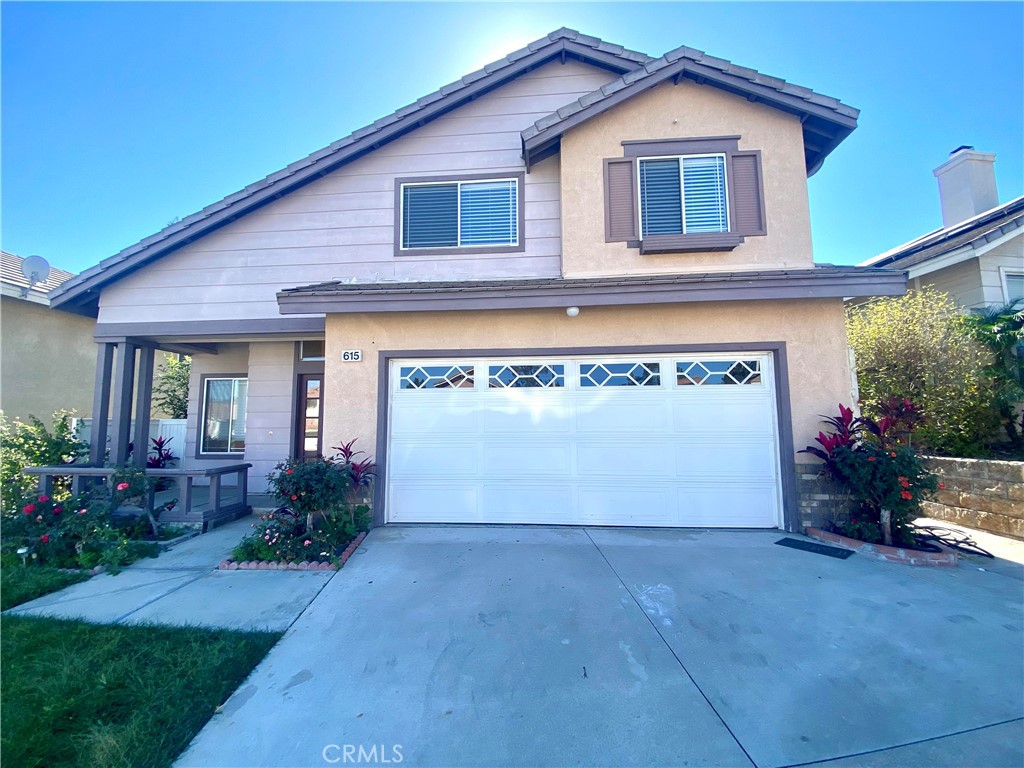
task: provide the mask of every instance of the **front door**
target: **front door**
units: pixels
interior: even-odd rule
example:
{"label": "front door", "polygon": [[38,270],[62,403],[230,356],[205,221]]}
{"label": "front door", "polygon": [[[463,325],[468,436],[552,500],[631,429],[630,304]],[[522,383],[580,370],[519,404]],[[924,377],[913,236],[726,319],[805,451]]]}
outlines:
{"label": "front door", "polygon": [[323,431],[323,373],[303,374],[298,376],[298,398],[296,418],[296,456],[301,460],[315,459],[323,455],[322,435]]}

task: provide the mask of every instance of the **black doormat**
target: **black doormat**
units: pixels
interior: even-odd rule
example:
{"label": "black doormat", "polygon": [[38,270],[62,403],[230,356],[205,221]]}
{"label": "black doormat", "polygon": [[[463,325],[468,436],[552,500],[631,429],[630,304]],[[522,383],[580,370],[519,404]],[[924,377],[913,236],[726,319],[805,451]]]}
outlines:
{"label": "black doormat", "polygon": [[806,541],[787,538],[784,538],[775,542],[775,544],[795,549],[802,550],[840,559],[845,559],[856,553],[852,551]]}

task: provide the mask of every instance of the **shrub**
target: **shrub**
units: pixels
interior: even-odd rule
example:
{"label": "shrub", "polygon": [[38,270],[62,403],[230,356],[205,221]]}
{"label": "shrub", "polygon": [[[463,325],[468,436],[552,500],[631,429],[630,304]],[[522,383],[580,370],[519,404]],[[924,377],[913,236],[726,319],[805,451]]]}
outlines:
{"label": "shrub", "polygon": [[355,460],[363,452],[354,450],[354,440],[336,447],[338,454],[334,457],[307,461],[289,460],[278,464],[267,479],[282,507],[262,517],[253,527],[257,530],[234,549],[233,558],[238,561],[257,560],[288,561],[334,560],[358,533],[370,529],[370,507],[359,502],[359,493],[371,484],[374,475],[372,459]]}
{"label": "shrub", "polygon": [[153,386],[153,403],[155,407],[166,412],[172,419],[183,419],[187,417],[188,399],[191,370],[191,357],[186,355],[181,356],[165,354],[163,362],[158,370]]}
{"label": "shrub", "polygon": [[[851,308],[847,320],[848,340],[854,350],[862,402],[876,405],[892,400],[909,400],[919,406],[923,420],[916,432],[916,439],[930,451],[942,455],[983,456],[999,418],[992,408],[993,383],[983,372],[993,357],[971,330],[970,323],[946,294],[927,288],[920,291],[911,291],[905,297],[885,299]],[[868,404],[865,411],[876,417],[883,416]]]}
{"label": "shrub", "polygon": [[968,323],[976,338],[992,352],[992,361],[983,371],[992,383],[993,408],[997,412],[1008,439],[1009,459],[1024,459],[1024,411],[1019,407],[1024,400],[1024,298],[1011,304],[991,308],[981,313],[967,316]]}
{"label": "shrub", "polygon": [[[24,468],[34,466],[54,466],[73,463],[88,455],[89,447],[79,439],[71,426],[72,411],[62,410],[53,413],[53,431],[48,430],[45,424],[35,416],[29,416],[27,422],[16,421],[8,422],[0,413],[0,504],[5,515],[15,513],[25,495],[31,493],[37,485],[37,479],[21,473]],[[66,478],[55,478],[54,497],[65,498],[70,492],[70,481]]]}
{"label": "shrub", "polygon": [[839,527],[845,535],[871,542],[882,540],[887,544],[913,545],[912,522],[920,513],[920,502],[938,487],[937,478],[928,471],[909,439],[919,415],[911,402],[877,404],[875,410],[889,413],[879,421],[867,416],[855,418],[852,409],[839,404],[839,417],[823,417],[832,428],[831,433],[820,432],[815,441],[822,447],[809,446],[801,451],[821,458],[828,473],[860,506],[860,511]]}

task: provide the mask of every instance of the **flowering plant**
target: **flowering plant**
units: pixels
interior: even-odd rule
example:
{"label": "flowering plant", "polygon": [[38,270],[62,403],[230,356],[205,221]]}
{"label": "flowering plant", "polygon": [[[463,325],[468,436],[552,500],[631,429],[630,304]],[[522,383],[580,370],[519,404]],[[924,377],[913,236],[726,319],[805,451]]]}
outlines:
{"label": "flowering plant", "polygon": [[860,511],[842,526],[842,532],[855,538],[908,545],[915,544],[911,528],[912,520],[919,515],[921,501],[938,487],[937,478],[926,470],[917,452],[910,444],[909,438],[918,413],[910,401],[890,401],[878,407],[885,415],[877,421],[868,417],[854,418],[852,409],[839,405],[840,416],[825,419],[834,429],[829,433],[820,432],[816,441],[821,447],[809,446],[802,451],[820,457],[828,474],[860,504]]}

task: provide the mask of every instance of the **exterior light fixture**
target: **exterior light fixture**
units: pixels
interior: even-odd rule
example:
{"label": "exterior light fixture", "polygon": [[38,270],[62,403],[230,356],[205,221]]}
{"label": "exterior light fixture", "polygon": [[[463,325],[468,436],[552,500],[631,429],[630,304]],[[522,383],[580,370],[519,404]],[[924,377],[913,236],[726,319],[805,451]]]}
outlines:
{"label": "exterior light fixture", "polygon": [[579,308],[575,306],[571,306],[566,309],[566,315],[571,318],[577,317],[580,312]]}

